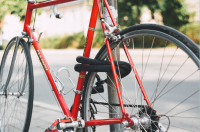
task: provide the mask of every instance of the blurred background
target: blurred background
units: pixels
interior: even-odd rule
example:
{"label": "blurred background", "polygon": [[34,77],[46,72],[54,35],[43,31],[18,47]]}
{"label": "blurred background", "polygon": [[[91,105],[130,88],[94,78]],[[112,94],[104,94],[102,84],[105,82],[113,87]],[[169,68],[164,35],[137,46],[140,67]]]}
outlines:
{"label": "blurred background", "polygon": [[[43,34],[39,43],[42,49],[48,49],[43,51],[43,52],[51,69],[56,71],[63,66],[68,68],[72,76],[72,79],[76,85],[78,74],[73,68],[76,63],[76,56],[82,55],[85,42],[85,37],[87,33],[93,1],[94,0],[76,0],[76,1],[58,5],[58,13],[63,15],[63,19],[56,19],[53,14],[50,13],[50,7],[39,9],[38,8],[35,23],[35,27],[36,31],[34,33],[36,37],[43,30]],[[153,23],[165,25],[175,28],[185,34],[197,44],[199,44],[199,0],[175,0],[171,1],[167,0],[118,0],[118,18],[119,24],[122,29],[135,24],[146,23]],[[0,0],[0,49],[2,50],[0,53],[0,58],[3,54],[3,50],[6,46],[8,41],[15,36],[20,34],[23,28],[27,2],[26,0]],[[31,54],[34,66],[35,86],[35,100],[51,104],[56,104],[56,103],[53,97],[51,99],[51,91],[49,90],[49,86],[42,71],[42,67],[35,52],[32,49]],[[92,59],[104,43],[104,39],[102,36],[102,32],[100,23],[98,20],[95,31],[95,37],[93,41],[93,49],[91,53],[91,57]],[[65,73],[61,76],[60,74],[61,80],[66,81],[66,77]],[[69,80],[64,86],[71,87]],[[33,23],[35,10],[33,10],[32,25],[33,27]],[[145,45],[148,49],[152,44],[151,43]],[[142,40],[136,40],[140,45]],[[73,100],[66,100],[72,103]],[[67,97],[73,97],[74,94]]]}
{"label": "blurred background", "polygon": [[[36,37],[42,30],[43,33],[39,44],[43,50],[43,52],[51,69],[52,70],[56,71],[62,67],[66,67],[70,72],[71,77],[76,85],[79,73],[74,71],[74,65],[77,64],[76,57],[83,54],[83,49],[85,42],[85,36],[86,38],[93,0],[76,0],[76,1],[58,5],[58,13],[63,15],[63,19],[56,19],[53,14],[50,13],[50,7],[39,9],[38,8],[35,23],[35,27],[36,31],[34,33]],[[118,18],[119,24],[122,29],[135,24],[144,23],[153,23],[165,25],[175,28],[185,34],[197,44],[199,44],[199,0],[175,0],[171,1],[167,0],[118,0]],[[23,28],[27,2],[26,0],[1,0],[0,4],[0,59],[9,40],[15,36],[20,34]],[[56,102],[52,95],[51,86],[49,85],[45,74],[35,51],[31,49],[31,55],[34,69],[35,85],[35,94],[34,101],[44,102],[44,103],[56,105]],[[94,58],[99,49],[104,43],[104,39],[102,36],[102,31],[100,22],[98,20],[95,31],[95,37],[93,41],[93,48],[89,57]],[[65,85],[66,91],[73,87],[67,77],[65,71],[58,76]],[[74,92],[70,92],[65,98],[67,103],[71,105],[73,101]],[[141,47],[142,39],[137,39],[134,48]],[[145,46],[146,50],[151,47],[151,43],[146,43]],[[31,26],[33,27],[33,24],[35,11],[34,9]],[[158,45],[154,44],[155,48],[159,46],[164,47],[164,45]],[[174,49],[172,45],[168,44],[167,47]],[[151,38],[146,40],[152,42]],[[177,58],[177,62],[181,58]]]}
{"label": "blurred background", "polygon": [[[174,28],[180,31],[185,34],[192,39],[195,43],[199,44],[199,0],[175,0],[171,1],[165,0],[118,0],[118,12],[119,24],[122,29],[135,24],[146,23],[152,23],[163,24]],[[35,35],[37,36],[39,32],[43,31],[42,40],[41,38],[40,44],[43,49],[60,49],[71,48],[80,49],[84,47],[85,39],[87,32],[93,0],[76,0],[76,1],[59,5],[58,6],[58,12],[63,15],[63,19],[57,19],[52,15],[50,18],[50,7],[45,8],[37,10],[37,14],[35,26],[36,30]],[[25,18],[25,14],[27,2],[26,0],[1,0],[0,3],[1,6],[0,11],[0,46],[2,50],[4,44],[5,44],[14,36],[18,35],[22,31],[23,27],[23,22]],[[94,40],[93,44],[93,48],[100,48],[104,44],[103,41],[102,32],[100,22],[98,22],[96,26],[96,31]]]}
{"label": "blurred background", "polygon": [[[53,14],[50,13],[50,7],[39,9],[38,8],[35,23],[35,27],[36,31],[34,33],[36,38],[42,30],[43,33],[39,44],[43,50],[44,55],[49,63],[50,68],[56,72],[59,69],[64,66],[70,71],[70,76],[76,85],[79,73],[74,71],[74,65],[77,64],[76,59],[77,55],[82,55],[89,23],[93,0],[76,0],[76,1],[59,5],[58,6],[58,13],[63,15],[63,19],[56,19]],[[185,34],[190,38],[199,46],[199,0],[118,0],[118,20],[121,30],[132,25],[144,23],[152,23],[166,25],[176,29]],[[26,0],[0,0],[0,61],[2,57],[3,52],[9,40],[15,36],[20,34],[23,28],[27,2]],[[49,85],[37,55],[34,50],[31,50],[31,54],[34,71],[34,79],[35,91],[34,96],[35,106],[47,104],[55,106],[57,103],[52,94],[51,86]],[[98,20],[95,31],[95,37],[93,41],[93,48],[89,57],[94,58],[100,47],[104,46],[104,39],[102,33],[100,22]],[[161,49],[157,49],[156,44],[153,54],[153,56],[149,62],[151,64],[150,67],[154,69],[149,74],[148,82],[154,79],[153,75],[158,71],[155,67],[158,58],[163,56],[162,55]],[[67,77],[66,72],[60,72],[59,77],[65,86],[65,92],[69,91],[73,87]],[[185,84],[183,92],[185,94],[190,86],[193,85],[199,86],[199,73],[195,73],[197,74]],[[183,58],[188,57],[184,54],[178,52],[177,56],[172,64],[171,69],[172,71],[182,63]],[[64,97],[69,107],[73,104],[73,98],[74,94],[72,91]],[[168,46],[168,53],[173,54],[176,48],[169,44]],[[135,44],[135,48],[139,48],[133,52],[137,55],[141,52],[140,45]],[[149,54],[149,48],[151,47],[151,43],[145,45],[146,56]],[[181,80],[183,73],[182,71],[174,80],[177,81]],[[53,120],[48,120],[47,126],[58,117],[57,115],[51,119]],[[136,59],[136,66],[141,67],[140,60],[142,59]],[[31,28],[33,25],[35,11],[34,9],[33,14]],[[142,39],[135,40],[138,44],[142,44]],[[192,69],[190,64],[184,66],[189,69],[184,70]],[[126,55],[121,53],[122,59]],[[172,95],[173,100],[177,95]],[[199,111],[196,110],[197,116]],[[164,47],[164,45],[160,45],[159,46]],[[169,55],[167,54],[167,60]],[[34,121],[38,123],[38,120]],[[147,86],[151,83],[148,83]],[[193,99],[189,104],[193,101]]]}

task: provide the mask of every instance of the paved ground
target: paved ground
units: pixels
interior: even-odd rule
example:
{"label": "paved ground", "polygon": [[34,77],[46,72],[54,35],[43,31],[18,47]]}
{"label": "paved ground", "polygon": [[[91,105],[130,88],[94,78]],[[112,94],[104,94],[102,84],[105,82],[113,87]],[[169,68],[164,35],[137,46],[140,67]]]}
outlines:
{"label": "paved ground", "polygon": [[[42,68],[39,62],[35,51],[32,51],[31,54],[34,67],[34,79],[35,84],[34,101],[34,105],[32,119],[30,128],[30,132],[43,132],[47,128],[58,118],[63,118],[62,114],[56,104],[56,102],[53,96],[51,88],[50,88],[42,71]],[[67,67],[70,72],[71,78],[76,85],[78,73],[74,71],[74,65],[77,64],[76,59],[76,55],[82,55],[83,50],[44,50],[44,54],[52,70],[56,71],[63,66]],[[150,58],[149,65],[151,72],[147,74],[147,79],[147,83],[155,80],[154,75],[159,75],[155,73],[160,70],[153,64],[157,64],[161,61],[157,61],[162,55],[163,50],[159,49],[155,49],[152,53],[153,57]],[[187,83],[187,85],[183,84],[181,91],[182,95],[186,94],[189,90],[188,87],[193,87],[194,83],[193,81],[199,79],[199,75],[191,77]],[[173,70],[176,65],[180,65],[184,61],[181,57],[185,58],[184,54],[181,52],[176,53],[177,58],[174,58],[173,64],[171,67],[172,72],[174,72]],[[59,76],[62,81],[65,82],[65,92],[67,92],[72,86],[66,78],[66,74],[59,73]],[[72,92],[64,96],[65,100],[69,107],[70,107],[73,102],[74,94]],[[188,64],[184,65],[187,69],[187,70],[183,69],[181,72],[181,75],[177,75],[173,80],[178,81],[183,80],[180,78],[184,78],[183,73],[185,73],[188,69],[187,67],[191,67],[189,69],[194,69]],[[143,52],[139,50],[134,50],[135,58],[134,57],[135,64],[141,67],[141,62],[137,64],[141,59],[137,57],[137,53],[138,54]],[[168,56],[169,56],[176,50],[172,48],[165,54],[166,58],[164,59],[169,60]],[[177,95],[171,95],[169,100],[175,100],[178,98]],[[91,54],[92,59],[98,50],[94,49]],[[149,52],[149,48],[144,51],[144,56],[148,56]],[[188,104],[194,103],[198,103],[191,99]],[[121,52],[122,60],[125,53]],[[124,84],[129,85],[129,83],[124,80]],[[0,59],[3,53],[4,52],[0,51]],[[163,110],[166,106],[162,106]],[[137,72],[141,74],[141,71]],[[133,51],[130,52],[132,55]],[[196,113],[198,116],[198,111]],[[165,77],[168,79],[168,76]],[[147,88],[147,92],[149,92],[148,90]],[[146,84],[147,86],[150,85]],[[185,107],[187,106],[182,106]]]}
{"label": "paved ground", "polygon": [[38,102],[34,102],[33,113],[30,127],[29,132],[44,132],[46,129],[47,128],[58,118],[62,118],[63,117],[61,113],[59,112],[59,108],[57,106],[51,105],[44,103]]}

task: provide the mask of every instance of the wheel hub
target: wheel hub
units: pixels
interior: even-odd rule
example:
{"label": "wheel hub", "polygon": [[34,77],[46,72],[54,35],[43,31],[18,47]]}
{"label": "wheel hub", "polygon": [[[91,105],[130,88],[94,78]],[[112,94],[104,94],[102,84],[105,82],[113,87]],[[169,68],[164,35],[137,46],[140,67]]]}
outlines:
{"label": "wheel hub", "polygon": [[[157,131],[159,127],[158,123],[159,121],[159,117],[156,113],[156,111],[152,108],[148,106],[145,106],[139,113],[140,117],[142,117],[145,113],[147,117],[148,115],[149,121],[148,123],[151,124],[147,127],[144,127],[146,125],[144,123],[144,126],[143,125],[144,128],[141,128],[142,132],[146,132]],[[147,120],[145,116],[144,118],[141,119],[146,120]],[[148,121],[143,121],[146,122]]]}
{"label": "wheel hub", "polygon": [[[133,130],[142,130],[142,132],[151,132],[153,129],[153,131],[157,131],[159,128],[159,116],[157,115],[155,110],[150,107],[146,106],[144,106],[139,112],[138,114],[132,115],[130,117],[131,121],[132,119],[133,124],[130,128]],[[128,121],[124,121],[123,123],[125,127],[128,127],[129,126],[129,122]]]}
{"label": "wheel hub", "polygon": [[151,120],[148,114],[145,113],[140,116],[136,115],[134,115],[130,116],[131,120],[132,118],[133,124],[131,127],[131,129],[136,130],[138,130],[140,127],[141,126],[146,129],[148,129],[151,125]]}

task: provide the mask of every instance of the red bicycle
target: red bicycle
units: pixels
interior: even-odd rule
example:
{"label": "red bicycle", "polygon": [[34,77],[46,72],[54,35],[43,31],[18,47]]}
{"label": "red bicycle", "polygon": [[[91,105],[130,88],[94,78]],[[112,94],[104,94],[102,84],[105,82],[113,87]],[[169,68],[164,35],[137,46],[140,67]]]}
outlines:
{"label": "red bicycle", "polygon": [[[199,131],[199,77],[198,73],[199,69],[199,47],[191,40],[183,34],[167,26],[152,24],[146,24],[134,25],[121,31],[114,18],[107,1],[105,0],[94,0],[83,56],[77,56],[77,64],[74,69],[79,72],[78,83],[75,90],[75,96],[73,105],[70,111],[63,97],[63,87],[62,83],[54,72],[50,68],[38,44],[39,40],[33,35],[34,29],[31,29],[30,24],[33,10],[39,8],[69,2],[74,0],[53,0],[36,3],[28,0],[26,16],[22,36],[16,36],[9,42],[6,48],[1,62],[0,73],[0,90],[1,107],[0,124],[1,132],[16,131],[28,132],[32,114],[34,91],[34,79],[32,62],[30,52],[32,44],[37,54],[65,117],[57,119],[45,132],[54,132],[58,130],[67,131],[103,131],[112,127],[119,131],[133,131],[152,132],[157,131],[161,132],[172,131]],[[99,51],[94,59],[89,58],[98,14],[100,19],[105,40],[105,44]],[[105,5],[113,24],[112,26],[105,22],[104,17],[101,13],[102,5]],[[124,61],[119,61],[111,56],[116,53],[116,47],[120,46],[124,51],[120,59]],[[118,97],[118,102],[113,103],[111,96],[108,92],[112,90]],[[134,47],[142,47],[139,49],[134,49]],[[58,19],[60,15],[55,13]],[[104,90],[106,84],[108,90]]]}

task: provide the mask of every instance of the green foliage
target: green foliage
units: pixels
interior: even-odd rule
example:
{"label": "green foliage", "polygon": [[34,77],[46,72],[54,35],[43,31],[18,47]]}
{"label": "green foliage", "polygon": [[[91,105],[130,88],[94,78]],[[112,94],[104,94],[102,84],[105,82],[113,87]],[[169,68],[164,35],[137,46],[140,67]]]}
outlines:
{"label": "green foliage", "polygon": [[[27,0],[0,0],[0,24],[1,22],[4,18],[6,14],[14,14],[20,17],[20,20],[23,21],[25,20],[25,16],[27,4]],[[43,9],[38,9],[37,12],[38,13],[40,14],[42,10]]]}
{"label": "green foliage", "polygon": [[0,11],[0,22],[2,21],[5,15],[9,13],[12,14],[17,14],[20,18],[20,20],[24,20],[25,18],[26,9],[27,1],[25,0],[1,0],[0,3],[0,5],[2,5],[4,6],[1,6]]}
{"label": "green foliage", "polygon": [[[178,29],[179,28],[185,24],[189,23],[189,19],[194,16],[194,13],[188,13],[184,0],[140,0],[118,0],[118,8],[119,24],[123,26],[129,26],[140,23],[140,17],[142,14],[142,9],[143,7],[147,7],[151,12],[152,19],[154,19],[154,13],[157,12],[161,12],[163,19],[164,24]],[[124,6],[119,6],[122,5]]]}
{"label": "green foliage", "polygon": [[[131,2],[127,2],[124,0],[118,0],[118,23],[123,26],[129,26],[134,24],[137,23],[137,15],[135,14],[137,9],[137,7],[132,5]],[[123,5],[124,6],[119,6],[119,5]]]}
{"label": "green foliage", "polygon": [[[118,0],[118,12],[119,24],[123,26],[128,26],[140,23],[140,18],[142,10],[142,6],[143,7],[147,6],[146,7],[151,10],[152,14],[157,10],[160,10],[159,2],[163,0]],[[124,6],[119,6],[119,5],[123,5]],[[152,16],[153,18],[153,15]]]}
{"label": "green foliage", "polygon": [[199,35],[198,37],[199,33],[199,23],[191,23],[184,25],[178,30],[183,33],[191,39],[197,44],[199,44]]}
{"label": "green foliage", "polygon": [[39,44],[41,47],[41,48],[46,49],[55,49],[58,44],[59,44],[62,37],[60,36],[53,36],[55,37],[41,38]]}
{"label": "green foliage", "polygon": [[56,50],[57,49],[70,48],[76,48],[80,49],[78,48],[83,48],[85,43],[85,39],[84,34],[83,32],[79,32],[81,33],[76,33],[72,35],[63,37],[61,39],[57,45],[55,45]]}
{"label": "green foliage", "polygon": [[189,23],[189,19],[194,16],[194,13],[189,13],[187,10],[186,5],[184,1],[185,0],[174,0],[172,1],[168,0],[164,0],[164,2],[162,6],[162,13],[161,11],[163,18],[163,20],[164,24],[175,28],[177,29],[184,25],[185,24]]}
{"label": "green foliage", "polygon": [[[72,35],[66,36],[58,36],[43,38],[41,39],[39,45],[40,43],[41,48],[46,49],[59,49],[72,48],[83,49],[86,41],[83,32],[79,32]],[[95,48],[99,48],[103,46],[104,44],[104,38],[102,34],[103,34],[102,29],[96,29],[93,41],[93,43],[92,47]]]}
{"label": "green foliage", "polygon": [[96,29],[95,32],[95,36],[93,40],[93,43],[92,47],[95,48],[100,48],[104,45],[104,41],[103,32],[101,28],[100,29]]}
{"label": "green foliage", "polygon": [[[57,49],[74,48],[83,49],[86,41],[83,32],[79,32],[81,33],[76,33],[72,35],[66,36],[57,36],[45,38],[43,38],[40,40],[40,44],[41,48],[46,49]],[[194,41],[194,42],[198,44],[199,42],[199,36],[198,38],[199,32],[199,23],[190,23],[181,27],[179,31],[180,31],[185,34]],[[102,29],[96,29],[92,47],[95,48],[101,48],[104,44],[104,39]],[[154,40],[154,44],[153,46],[154,48],[163,47],[165,46],[165,41],[162,39],[157,38]],[[134,44],[135,48],[142,48],[143,44],[143,37],[138,37],[134,39]],[[144,39],[145,48],[150,48],[152,44],[154,37],[145,36]],[[169,47],[173,46],[172,45],[170,42],[166,45]],[[132,41],[130,44],[130,47],[132,47]],[[121,28],[125,28],[125,25],[124,27]]]}
{"label": "green foliage", "polygon": [[5,1],[3,0],[4,1],[1,0],[0,3],[1,7],[0,8],[0,24],[1,22],[4,18],[4,17],[7,12],[7,6],[1,6],[4,5]]}

